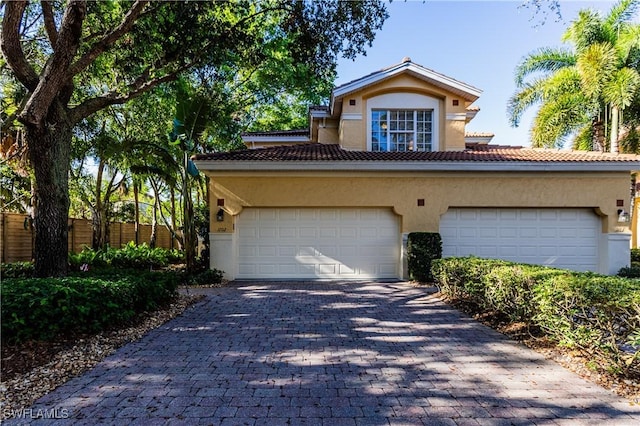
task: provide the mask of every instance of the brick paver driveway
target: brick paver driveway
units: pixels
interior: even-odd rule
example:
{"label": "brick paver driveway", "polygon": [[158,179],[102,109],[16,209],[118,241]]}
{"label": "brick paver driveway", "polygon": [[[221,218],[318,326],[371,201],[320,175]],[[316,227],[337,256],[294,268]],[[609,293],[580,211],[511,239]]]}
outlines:
{"label": "brick paver driveway", "polygon": [[[185,424],[310,425],[521,424],[640,424],[640,408],[581,378],[443,304],[431,295],[432,289],[400,283],[291,283],[237,283],[225,288],[207,290],[208,298],[181,316],[115,353],[89,372],[40,399],[32,409],[66,412],[71,417],[64,424]],[[34,423],[51,424],[51,420]]]}

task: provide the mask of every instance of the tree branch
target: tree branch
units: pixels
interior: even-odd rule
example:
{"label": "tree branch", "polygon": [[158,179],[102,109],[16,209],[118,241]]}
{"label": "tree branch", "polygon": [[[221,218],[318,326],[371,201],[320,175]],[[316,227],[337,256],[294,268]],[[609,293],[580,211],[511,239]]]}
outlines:
{"label": "tree branch", "polygon": [[71,76],[77,75],[85,69],[101,54],[113,46],[116,41],[125,34],[130,31],[136,21],[140,16],[144,9],[148,5],[148,0],[137,0],[131,7],[121,22],[114,30],[107,34],[95,44],[79,59],[71,66],[70,71]]}
{"label": "tree branch", "polygon": [[70,111],[69,116],[72,123],[76,123],[96,112],[111,105],[122,104],[152,89],[160,84],[176,80],[179,74],[185,70],[190,68],[193,64],[187,64],[174,71],[167,74],[161,77],[146,81],[144,79],[138,78],[135,83],[131,85],[132,89],[127,94],[122,94],[112,91],[102,96],[89,99],[85,101]]}
{"label": "tree branch", "polygon": [[45,29],[51,45],[53,47],[56,45],[58,37],[58,32],[56,27],[50,0],[42,0],[41,5],[44,17],[44,23]]}
{"label": "tree branch", "polygon": [[64,14],[54,51],[42,73],[37,86],[31,95],[19,119],[24,123],[29,123],[35,125],[41,125],[48,110],[61,88],[66,86],[71,77],[68,73],[69,67],[78,49],[82,31],[83,22],[86,15],[86,2],[82,0],[70,0]]}
{"label": "tree branch", "polygon": [[20,40],[20,24],[28,2],[27,1],[9,1],[4,3],[5,11],[2,22],[2,27],[0,35],[0,48],[9,66],[14,73],[16,77],[29,91],[33,91],[36,87],[38,83],[38,75],[26,59]]}

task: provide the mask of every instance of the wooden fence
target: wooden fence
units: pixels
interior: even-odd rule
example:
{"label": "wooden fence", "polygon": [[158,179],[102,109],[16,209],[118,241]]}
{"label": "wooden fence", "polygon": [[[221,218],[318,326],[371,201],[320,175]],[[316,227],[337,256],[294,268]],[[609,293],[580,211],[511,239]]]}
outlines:
{"label": "wooden fence", "polygon": [[[2,263],[8,263],[20,261],[31,261],[33,252],[33,232],[28,220],[28,216],[24,214],[9,213],[1,212],[0,217],[0,258]],[[76,253],[81,251],[86,246],[91,246],[92,240],[91,220],[69,218],[68,242],[70,251]],[[131,223],[110,223],[110,247],[121,247],[132,241],[135,241],[135,225]],[[173,241],[169,232],[164,226],[157,226],[156,247],[174,248],[178,245]],[[138,243],[149,242],[152,229],[151,225],[141,225],[139,227]]]}

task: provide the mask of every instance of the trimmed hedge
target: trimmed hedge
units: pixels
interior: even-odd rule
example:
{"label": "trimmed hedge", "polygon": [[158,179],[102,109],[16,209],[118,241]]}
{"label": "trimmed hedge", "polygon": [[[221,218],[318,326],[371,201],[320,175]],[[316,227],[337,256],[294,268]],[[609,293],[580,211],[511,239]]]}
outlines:
{"label": "trimmed hedge", "polygon": [[432,269],[438,287],[445,295],[470,301],[487,310],[494,310],[506,315],[513,321],[519,321],[540,327],[550,338],[563,345],[585,349],[596,356],[610,371],[627,375],[640,375],[640,280],[635,280],[589,273],[581,273],[532,265],[518,264],[505,261],[469,257],[465,258],[449,258],[434,261]]}
{"label": "trimmed hedge", "polygon": [[418,232],[408,233],[407,248],[408,271],[410,279],[421,282],[429,282],[433,280],[431,269],[432,260],[438,259],[442,257],[442,240],[439,233]]}
{"label": "trimmed hedge", "polygon": [[16,342],[30,339],[43,340],[50,340],[62,335],[71,335],[79,333],[95,333],[111,327],[127,323],[138,313],[156,309],[169,303],[175,298],[178,284],[178,277],[175,273],[145,272],[109,271],[99,274],[88,274],[84,276],[72,276],[64,278],[25,278],[3,279],[0,290],[2,294],[1,322],[2,340]]}

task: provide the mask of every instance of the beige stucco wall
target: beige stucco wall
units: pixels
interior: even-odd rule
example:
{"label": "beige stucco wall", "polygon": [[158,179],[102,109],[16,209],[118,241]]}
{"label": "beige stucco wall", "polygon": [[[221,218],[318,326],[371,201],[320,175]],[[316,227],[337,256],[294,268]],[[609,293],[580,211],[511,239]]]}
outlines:
{"label": "beige stucco wall", "polygon": [[[424,231],[437,232],[441,215],[450,207],[512,207],[553,208],[570,207],[593,208],[602,218],[603,232],[628,232],[628,227],[618,224],[616,200],[624,200],[624,208],[629,212],[628,199],[629,175],[625,173],[580,173],[450,172],[422,172],[418,173],[384,172],[246,172],[241,175],[230,172],[207,173],[211,176],[212,211],[216,212],[215,199],[224,198],[225,222],[216,222],[212,213],[211,232],[233,232],[232,216],[238,215],[245,207],[391,207],[400,217],[402,232]],[[417,199],[425,199],[425,207],[417,206]]]}

